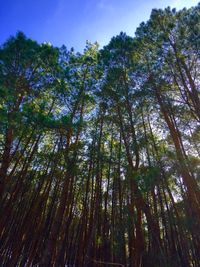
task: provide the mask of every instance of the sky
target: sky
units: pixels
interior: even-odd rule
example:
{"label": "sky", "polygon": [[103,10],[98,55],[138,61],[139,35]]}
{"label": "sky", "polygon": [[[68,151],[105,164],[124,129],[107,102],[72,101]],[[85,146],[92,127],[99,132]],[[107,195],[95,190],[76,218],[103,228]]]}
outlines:
{"label": "sky", "polygon": [[127,33],[128,35],[133,36],[136,29],[142,21],[147,21],[153,8],[164,8],[168,6],[180,9],[197,5],[200,0],[0,0],[0,44],[6,41],[11,35],[15,35],[16,31],[23,31],[29,37],[41,43],[45,42],[49,42],[55,46],[65,45],[69,48],[74,47],[76,51],[82,51],[85,46],[87,40],[93,42],[98,41],[101,47],[109,43],[110,39],[122,31]]}

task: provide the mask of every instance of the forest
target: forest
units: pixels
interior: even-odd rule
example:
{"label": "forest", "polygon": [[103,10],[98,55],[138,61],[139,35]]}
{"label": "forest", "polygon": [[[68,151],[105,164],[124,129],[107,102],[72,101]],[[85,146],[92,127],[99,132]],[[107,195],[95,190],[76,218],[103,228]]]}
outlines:
{"label": "forest", "polygon": [[133,38],[122,32],[111,39],[109,44],[100,49],[98,44],[87,41],[84,51],[80,53],[63,46],[59,48],[47,43],[40,44],[19,32],[0,45],[0,267],[35,267],[39,266],[70,267],[196,267],[200,267],[200,4],[192,8],[179,10],[169,8],[163,9],[153,9],[148,21],[139,25]]}

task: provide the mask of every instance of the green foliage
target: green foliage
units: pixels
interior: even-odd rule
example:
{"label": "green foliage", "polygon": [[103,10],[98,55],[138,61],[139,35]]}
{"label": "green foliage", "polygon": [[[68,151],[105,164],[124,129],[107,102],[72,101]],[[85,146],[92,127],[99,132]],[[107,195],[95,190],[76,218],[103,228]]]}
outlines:
{"label": "green foliage", "polygon": [[0,210],[3,211],[0,217],[0,235],[2,242],[0,257],[2,266],[22,266],[26,265],[62,266],[66,264],[80,266],[94,266],[86,261],[93,259],[95,264],[115,264],[130,266],[163,266],[199,266],[198,245],[199,238],[198,203],[200,176],[200,133],[199,129],[200,115],[199,106],[200,63],[199,58],[200,13],[199,6],[179,11],[173,9],[153,10],[149,20],[138,27],[134,39],[122,32],[111,39],[110,43],[100,50],[98,44],[87,42],[83,53],[76,53],[73,49],[69,50],[64,46],[56,48],[48,44],[39,44],[20,32],[6,41],[0,48],[0,191]]}
{"label": "green foliage", "polygon": [[154,189],[155,185],[159,184],[160,172],[160,168],[156,166],[148,167],[142,166],[139,171],[135,176],[134,178],[136,179],[139,185],[142,192],[145,193],[149,192],[150,190]]}

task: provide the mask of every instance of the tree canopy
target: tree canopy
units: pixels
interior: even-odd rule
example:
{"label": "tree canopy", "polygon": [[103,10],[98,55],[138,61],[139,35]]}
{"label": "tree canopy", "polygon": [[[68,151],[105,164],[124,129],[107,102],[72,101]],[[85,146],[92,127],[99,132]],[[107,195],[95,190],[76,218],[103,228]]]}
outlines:
{"label": "tree canopy", "polygon": [[144,267],[200,267],[200,69],[200,5],[178,11],[174,9],[153,10],[149,20],[138,27],[133,38],[122,32],[111,39],[108,45],[100,49],[98,43],[87,42],[83,53],[76,53],[73,48],[69,50],[64,46],[57,48],[49,44],[39,44],[20,32],[6,41],[0,48],[0,222],[0,266],[71,266],[84,267],[103,266]]}

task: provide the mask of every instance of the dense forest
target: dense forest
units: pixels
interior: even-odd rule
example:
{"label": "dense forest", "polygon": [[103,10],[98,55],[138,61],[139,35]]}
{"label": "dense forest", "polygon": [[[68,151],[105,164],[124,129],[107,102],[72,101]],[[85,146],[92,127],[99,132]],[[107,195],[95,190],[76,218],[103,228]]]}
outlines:
{"label": "dense forest", "polygon": [[92,267],[96,266],[141,267],[200,267],[200,262],[200,5],[179,11],[168,8],[164,10],[153,10],[149,20],[138,27],[134,37],[129,37],[123,32],[112,38],[109,44],[100,49],[98,43],[87,43],[83,52],[79,53],[65,47],[57,48],[48,43],[40,44],[20,32],[14,37],[10,37],[0,48],[0,240],[0,266],[4,267],[27,266],[45,266]]}

